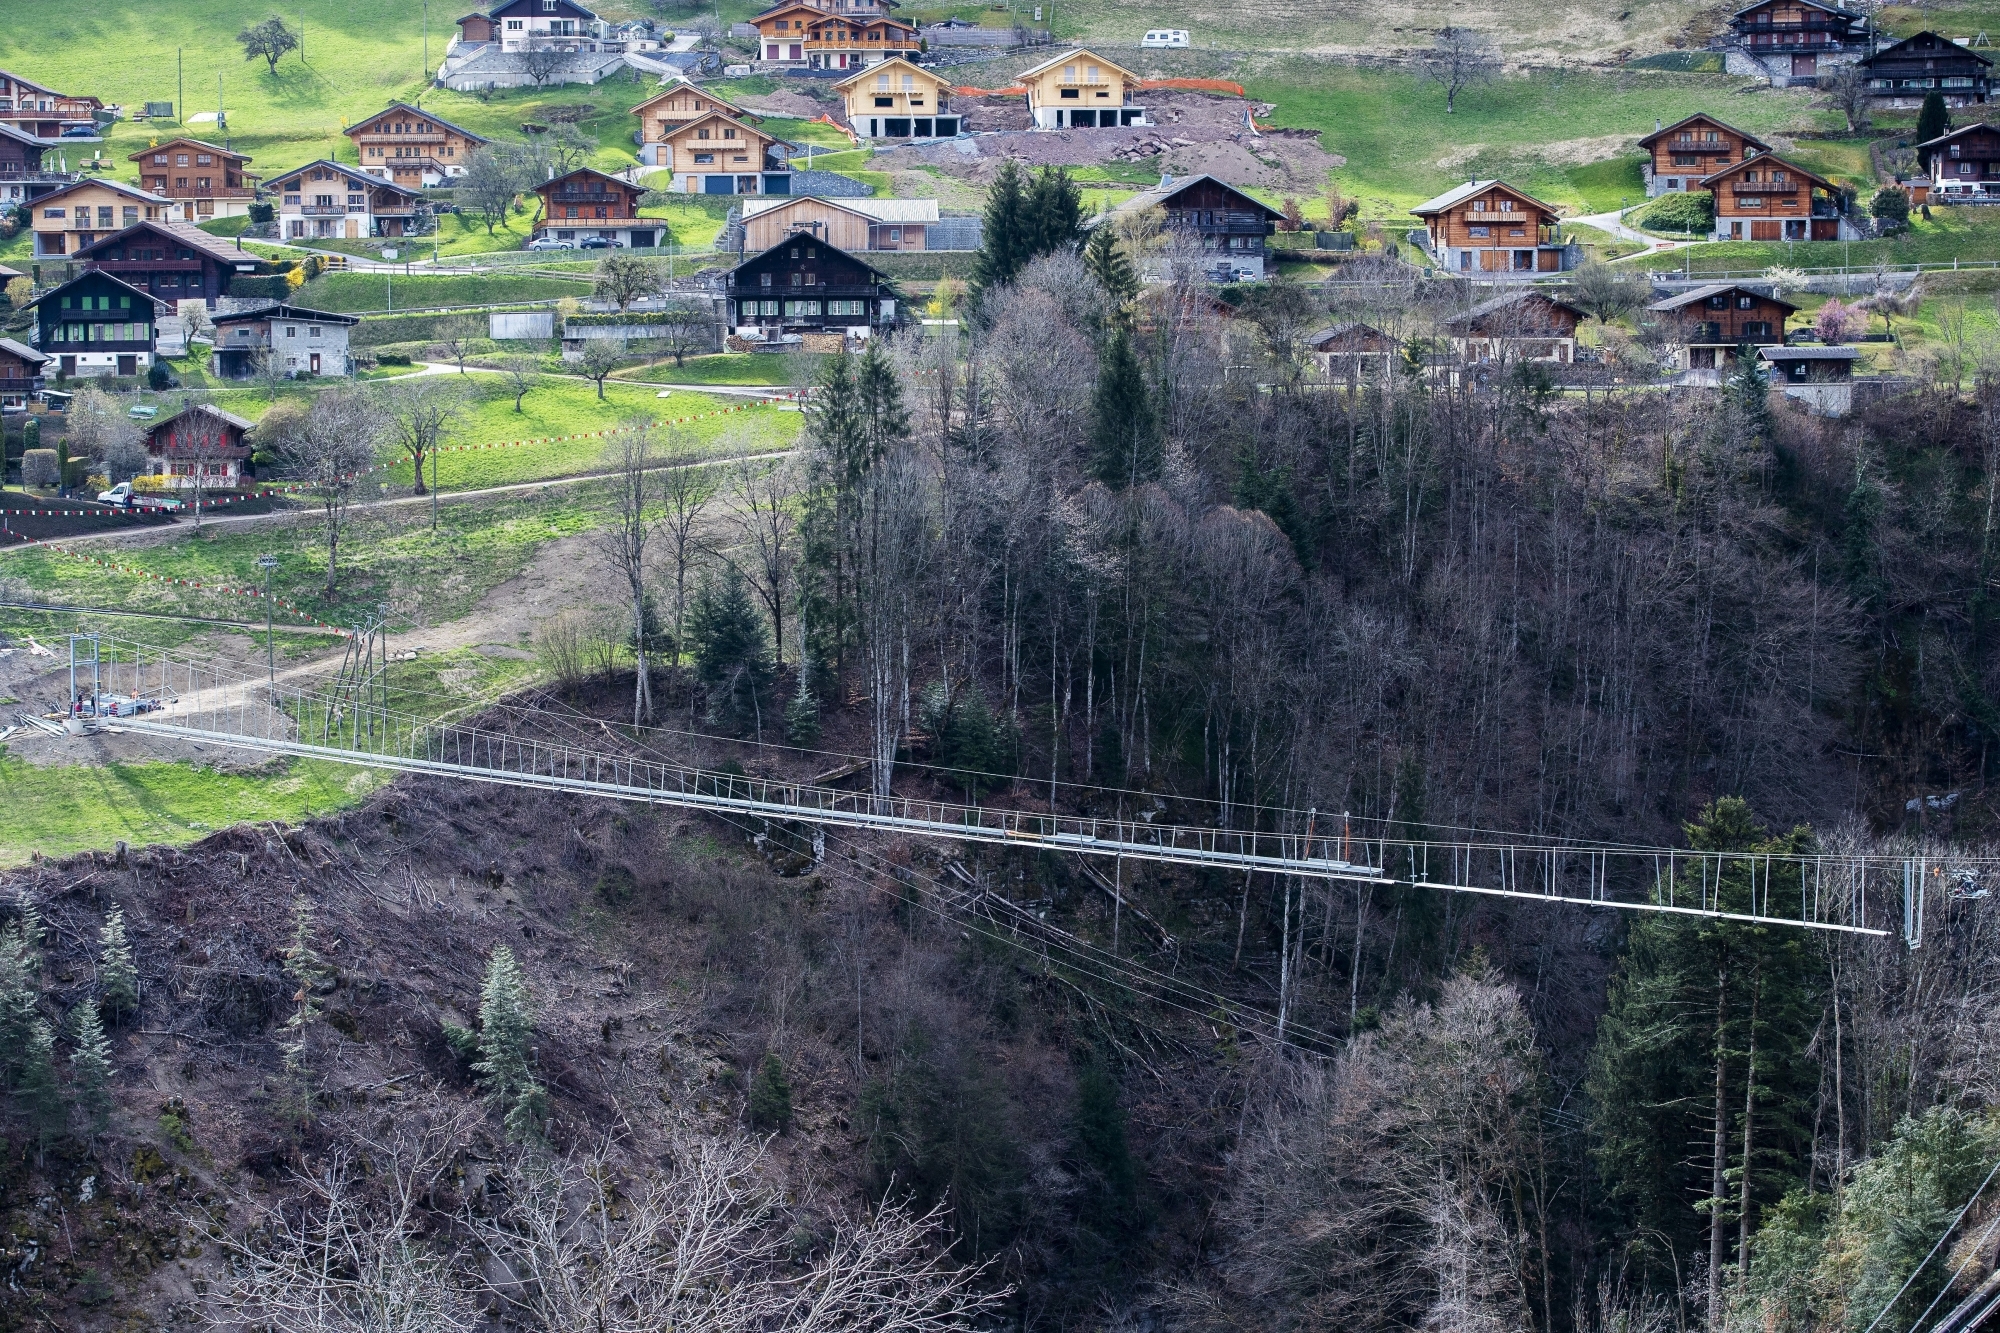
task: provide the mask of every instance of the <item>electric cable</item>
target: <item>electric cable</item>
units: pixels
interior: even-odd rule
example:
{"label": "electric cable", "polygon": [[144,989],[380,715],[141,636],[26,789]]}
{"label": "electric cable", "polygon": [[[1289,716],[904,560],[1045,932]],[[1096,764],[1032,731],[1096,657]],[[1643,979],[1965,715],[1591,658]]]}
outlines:
{"label": "electric cable", "polygon": [[1922,1261],[1913,1269],[1896,1293],[1882,1308],[1863,1332],[1873,1333],[1882,1320],[1902,1297],[1953,1233],[1987,1187],[2000,1172],[2000,1161],[1996,1161],[1995,1165],[1931,1248]]}

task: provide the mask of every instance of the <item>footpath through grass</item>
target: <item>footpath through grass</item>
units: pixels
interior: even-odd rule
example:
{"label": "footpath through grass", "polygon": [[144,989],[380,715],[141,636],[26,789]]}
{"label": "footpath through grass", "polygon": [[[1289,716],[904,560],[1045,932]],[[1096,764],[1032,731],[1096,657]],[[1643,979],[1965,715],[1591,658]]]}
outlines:
{"label": "footpath through grass", "polygon": [[0,864],[19,865],[36,852],[53,857],[124,842],[133,845],[190,843],[218,828],[249,821],[297,822],[352,807],[390,779],[387,773],[311,759],[278,760],[267,773],[226,773],[182,763],[153,762],[43,767],[0,755],[0,801],[9,814],[0,831]]}

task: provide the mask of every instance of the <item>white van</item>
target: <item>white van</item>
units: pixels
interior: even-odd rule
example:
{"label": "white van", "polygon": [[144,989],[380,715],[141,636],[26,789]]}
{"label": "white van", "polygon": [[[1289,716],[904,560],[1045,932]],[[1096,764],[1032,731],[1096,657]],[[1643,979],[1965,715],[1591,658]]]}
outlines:
{"label": "white van", "polygon": [[1188,30],[1169,29],[1146,31],[1141,43],[1141,48],[1152,49],[1175,49],[1188,48],[1190,44],[1190,36]]}

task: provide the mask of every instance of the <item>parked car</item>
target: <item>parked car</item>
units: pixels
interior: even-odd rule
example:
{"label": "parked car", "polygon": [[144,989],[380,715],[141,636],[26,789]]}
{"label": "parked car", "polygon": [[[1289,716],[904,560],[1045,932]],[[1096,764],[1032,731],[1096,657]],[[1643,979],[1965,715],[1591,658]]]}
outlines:
{"label": "parked car", "polygon": [[525,248],[531,251],[561,251],[572,250],[577,247],[570,241],[544,236],[530,241]]}
{"label": "parked car", "polygon": [[589,237],[584,239],[579,243],[578,248],[587,250],[594,249],[602,249],[623,248],[623,243],[615,239],[600,237]]}
{"label": "parked car", "polygon": [[101,137],[99,128],[95,125],[89,126],[79,126],[68,127],[60,132],[60,138],[96,138]]}
{"label": "parked car", "polygon": [[117,505],[127,508],[148,508],[172,511],[183,508],[182,501],[162,495],[135,492],[130,482],[117,485],[97,495],[98,502]]}

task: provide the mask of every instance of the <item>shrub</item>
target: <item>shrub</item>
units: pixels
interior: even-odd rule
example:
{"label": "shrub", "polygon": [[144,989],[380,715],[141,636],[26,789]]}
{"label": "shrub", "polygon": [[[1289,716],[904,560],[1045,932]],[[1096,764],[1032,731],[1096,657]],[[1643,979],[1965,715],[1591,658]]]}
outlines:
{"label": "shrub", "polygon": [[1702,233],[1712,230],[1714,222],[1713,196],[1705,192],[1668,193],[1648,207],[1641,216],[1641,225],[1655,230]]}
{"label": "shrub", "polygon": [[149,387],[156,391],[163,391],[172,387],[174,379],[173,375],[164,362],[156,360],[149,367],[146,378]]}
{"label": "shrub", "polygon": [[257,276],[237,275],[229,281],[228,294],[233,297],[248,299],[267,299],[280,300],[288,298],[292,288],[283,274]]}
{"label": "shrub", "polygon": [[262,225],[272,222],[275,217],[275,210],[272,204],[265,202],[256,202],[249,205],[248,213],[249,219],[253,224]]}
{"label": "shrub", "polygon": [[1903,189],[1886,187],[1877,191],[1871,200],[1870,211],[1875,218],[1886,223],[1907,224],[1910,212],[1909,196]]}
{"label": "shrub", "polygon": [[780,1057],[774,1052],[765,1054],[751,1085],[748,1101],[749,1117],[753,1127],[783,1132],[789,1128],[792,1118],[792,1094]]}
{"label": "shrub", "polygon": [[412,359],[408,354],[382,352],[376,354],[374,360],[378,366],[409,366],[413,364]]}
{"label": "shrub", "polygon": [[56,485],[59,476],[58,455],[55,449],[31,448],[24,451],[22,463],[22,481],[27,486],[47,487]]}

